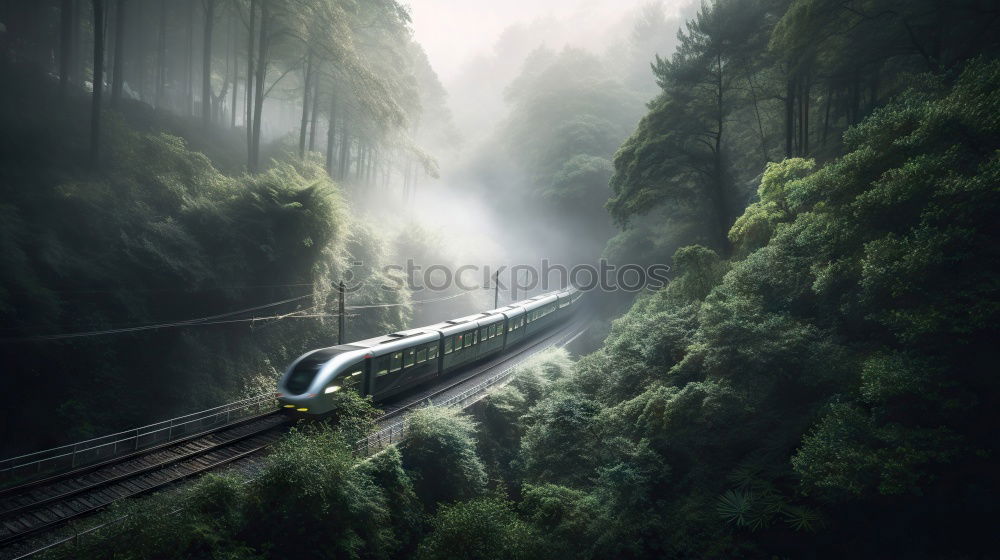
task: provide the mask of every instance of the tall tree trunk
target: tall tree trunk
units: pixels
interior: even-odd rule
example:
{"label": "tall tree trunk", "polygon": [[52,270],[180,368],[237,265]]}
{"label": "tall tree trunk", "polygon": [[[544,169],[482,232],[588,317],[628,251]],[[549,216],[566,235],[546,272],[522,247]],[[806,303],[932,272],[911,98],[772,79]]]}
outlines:
{"label": "tall tree trunk", "polygon": [[239,69],[238,44],[238,35],[237,26],[232,26],[232,37],[231,46],[233,62],[233,90],[231,96],[230,119],[230,129],[236,129],[236,119],[238,104]]}
{"label": "tall tree trunk", "polygon": [[860,79],[859,72],[855,69],[851,86],[851,96],[849,110],[850,119],[849,124],[856,124],[860,119]]}
{"label": "tall tree trunk", "polygon": [[338,179],[343,182],[349,173],[350,159],[350,114],[345,110],[341,123],[340,155],[338,159]]}
{"label": "tall tree trunk", "polygon": [[186,32],[187,45],[186,58],[186,82],[185,97],[186,115],[190,116],[194,116],[194,111],[193,74],[193,52],[194,30],[196,0],[189,0],[188,17]]}
{"label": "tall tree trunk", "polygon": [[[330,99],[326,152],[326,168],[330,177],[334,179],[335,171],[335,160],[334,162],[336,131],[336,96],[334,92],[331,92]],[[315,110],[314,108],[312,131],[314,134],[316,121],[315,116]],[[318,91],[315,93],[318,95]]]}
{"label": "tall tree trunk", "polygon": [[716,111],[716,131],[713,155],[713,161],[715,181],[715,211],[719,223],[720,249],[724,257],[729,255],[728,231],[729,225],[727,198],[727,187],[725,179],[725,165],[721,148],[724,134],[724,72],[721,60],[721,51],[717,54]]}
{"label": "tall tree trunk", "polygon": [[231,96],[230,109],[230,128],[235,129],[238,96],[239,76],[238,41],[238,29],[234,22],[232,15],[229,20],[229,39],[228,44],[229,54],[232,60],[232,78],[233,88]]}
{"label": "tall tree trunk", "polygon": [[807,75],[804,80],[803,93],[802,97],[803,103],[803,114],[802,118],[803,124],[803,139],[802,156],[808,156],[810,152],[809,137],[810,98],[811,81],[809,76]]}
{"label": "tall tree trunk", "polygon": [[252,155],[250,163],[250,170],[254,173],[259,172],[259,164],[261,129],[261,118],[265,93],[264,89],[266,74],[268,51],[268,38],[267,34],[268,16],[268,2],[262,2],[260,8],[260,28],[258,42],[257,71],[256,76],[253,123]]}
{"label": "tall tree trunk", "polygon": [[121,101],[124,79],[124,57],[126,18],[126,0],[117,0],[115,12],[114,60],[113,65],[113,77],[111,101],[112,106],[117,107]]}
{"label": "tall tree trunk", "polygon": [[821,138],[821,146],[826,146],[827,138],[829,130],[831,107],[833,99],[833,90],[832,85],[828,87],[825,101],[824,118],[823,128]]}
{"label": "tall tree trunk", "polygon": [[309,123],[310,97],[312,93],[312,60],[313,56],[310,48],[307,55],[305,69],[304,86],[299,138],[299,157],[303,159],[306,145],[306,129]]}
{"label": "tall tree trunk", "polygon": [[404,164],[403,169],[403,178],[402,197],[404,201],[406,201],[409,193],[411,168],[410,162],[408,158]]}
{"label": "tall tree trunk", "polygon": [[73,24],[71,32],[71,52],[70,81],[78,85],[83,83],[83,76],[84,56],[82,56],[81,35],[81,27],[82,4],[84,0],[72,0],[72,9],[73,13],[72,18]]}
{"label": "tall tree trunk", "polygon": [[167,24],[167,4],[168,0],[160,0],[158,30],[157,61],[156,81],[155,90],[155,104],[158,109],[164,105],[164,99],[167,75],[166,66]]}
{"label": "tall tree trunk", "polygon": [[256,33],[255,32],[255,22],[257,7],[257,0],[251,0],[249,10],[248,42],[246,84],[245,117],[244,126],[246,130],[247,139],[248,161],[248,169],[249,167],[249,162],[252,158],[252,146],[253,142],[252,125],[252,111],[254,92],[253,81],[254,67],[254,53]]}
{"label": "tall tree trunk", "polygon": [[764,129],[763,130],[762,120],[759,108],[758,100],[754,85],[752,82],[750,67],[749,63],[744,58],[744,66],[746,73],[746,80],[750,90],[756,119],[758,126],[759,137],[761,146],[763,162],[766,164],[769,160],[769,156]]}
{"label": "tall tree trunk", "polygon": [[60,67],[60,71],[59,94],[60,98],[65,98],[67,94],[72,63],[73,49],[72,50],[73,28],[76,23],[73,17],[73,0],[61,0],[60,7],[60,55],[59,59]]}
{"label": "tall tree trunk", "polygon": [[90,146],[90,162],[93,167],[98,167],[100,158],[100,132],[101,100],[103,88],[105,26],[104,0],[92,0],[94,36],[93,47],[93,87],[91,113]]}
{"label": "tall tree trunk", "polygon": [[212,95],[211,74],[212,44],[214,24],[214,20],[215,0],[203,0],[205,12],[203,40],[202,81],[202,116],[203,126],[207,129],[211,126],[212,116]]}
{"label": "tall tree trunk", "polygon": [[[311,119],[309,131],[309,141],[308,148],[310,152],[315,150],[316,133],[318,121],[319,96],[319,82],[320,84],[319,73],[313,81],[312,105],[311,114]],[[331,104],[335,103],[335,92],[331,91]],[[330,168],[331,178],[334,169]],[[330,134],[328,130],[328,136]]]}
{"label": "tall tree trunk", "polygon": [[794,127],[795,82],[794,74],[790,73],[786,82],[785,109],[785,152],[786,158],[793,157]]}
{"label": "tall tree trunk", "polygon": [[803,139],[802,135],[803,129],[803,98],[802,94],[803,90],[803,84],[801,79],[798,83],[797,100],[797,104],[796,108],[797,114],[796,143],[795,155],[799,157],[802,153]]}
{"label": "tall tree trunk", "polygon": [[354,183],[360,183],[362,179],[362,172],[366,148],[359,138],[356,157],[354,159]]}

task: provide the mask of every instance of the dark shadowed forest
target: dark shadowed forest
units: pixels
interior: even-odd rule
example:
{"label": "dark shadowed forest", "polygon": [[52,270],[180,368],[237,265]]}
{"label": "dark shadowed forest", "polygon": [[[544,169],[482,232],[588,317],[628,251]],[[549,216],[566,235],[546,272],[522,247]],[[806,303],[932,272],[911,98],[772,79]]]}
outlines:
{"label": "dark shadowed forest", "polygon": [[249,473],[211,474],[168,494],[117,503],[103,518],[126,518],[113,536],[51,551],[57,558],[631,558],[993,558],[994,504],[1000,499],[997,350],[1000,303],[1000,4],[981,0],[717,0],[631,4],[582,41],[570,13],[553,4],[548,18],[506,26],[491,49],[442,79],[418,37],[432,5],[382,0],[0,0],[0,387],[7,400],[0,431],[0,454],[10,457],[270,391],[296,355],[337,342],[337,283],[350,279],[346,339],[356,340],[482,310],[517,298],[505,288],[427,290],[388,265],[532,263],[671,265],[670,282],[657,290],[588,292],[591,326],[574,347],[545,350],[468,411],[431,406],[410,414],[405,439],[370,457],[356,457],[352,444],[376,429],[378,403],[346,390],[336,394],[336,413],[325,421],[301,422]]}

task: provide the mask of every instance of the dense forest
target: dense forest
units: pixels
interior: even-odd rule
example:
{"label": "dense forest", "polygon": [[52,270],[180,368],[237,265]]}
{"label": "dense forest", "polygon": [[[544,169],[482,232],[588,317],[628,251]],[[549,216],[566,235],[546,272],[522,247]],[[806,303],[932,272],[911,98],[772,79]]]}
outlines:
{"label": "dense forest", "polygon": [[[336,283],[351,272],[361,285],[352,286],[347,305],[399,303],[350,314],[348,328],[355,339],[405,327],[411,315],[407,290],[380,291],[393,239],[345,200],[381,196],[411,188],[420,177],[435,173],[435,162],[417,146],[451,133],[441,87],[407,30],[408,14],[397,2],[344,2],[72,0],[0,3],[0,77],[2,236],[0,304],[4,394],[19,395],[19,407],[5,409],[0,449],[4,456],[93,436],[271,390],[276,373],[304,349],[336,342]],[[418,126],[423,114],[437,124]]]}
{"label": "dense forest", "polygon": [[[410,414],[406,439],[369,458],[357,458],[351,445],[374,428],[375,405],[347,392],[330,423],[300,423],[253,472],[209,476],[174,494],[119,504],[107,518],[129,514],[116,536],[54,551],[54,557],[197,558],[986,558],[994,556],[992,509],[1000,494],[996,436],[1000,388],[995,374],[1000,262],[1000,5],[976,0],[715,0],[682,8],[679,22],[654,2],[630,19],[629,39],[602,50],[529,48],[502,93],[507,113],[457,164],[441,165],[424,147],[448,150],[462,143],[431,62],[409,35],[409,12],[394,1],[266,0],[181,2],[191,10],[131,10],[142,0],[3,3],[2,114],[0,296],[5,392],[27,395],[7,415],[4,442],[30,418],[83,435],[143,416],[151,394],[161,413],[262,387],[300,349],[337,336],[332,310],[332,283],[357,258],[371,271],[356,301],[384,301],[378,265],[401,256],[428,263],[449,240],[409,224],[393,239],[366,217],[365,205],[409,204],[438,169],[462,187],[451,196],[489,196],[498,214],[519,216],[512,239],[529,259],[558,247],[559,262],[671,263],[670,285],[634,296],[590,294],[600,314],[592,330],[605,337],[584,354],[547,350],[467,413],[431,406]],[[212,330],[125,333],[127,342],[85,337],[46,340],[37,333],[126,329],[169,317],[205,316],[300,297],[296,311],[310,324],[266,321],[248,337],[244,325]],[[411,322],[418,307],[405,289],[391,307],[352,318],[354,332],[382,332]],[[93,404],[109,397],[113,405],[94,417]],[[29,392],[51,372],[45,396]],[[268,122],[261,111],[291,115]]]}

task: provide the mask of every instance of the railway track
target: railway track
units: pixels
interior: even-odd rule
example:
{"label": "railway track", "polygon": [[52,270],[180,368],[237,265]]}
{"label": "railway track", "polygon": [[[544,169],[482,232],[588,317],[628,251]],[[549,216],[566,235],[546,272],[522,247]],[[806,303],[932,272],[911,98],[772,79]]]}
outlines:
{"label": "railway track", "polygon": [[188,438],[39,481],[0,491],[0,548],[52,529],[67,522],[89,515],[119,500],[148,493],[259,452],[278,439],[290,423],[288,418],[273,411]]}
{"label": "railway track", "polygon": [[[0,491],[0,549],[5,549],[17,542],[45,533],[69,522],[95,513],[118,501],[160,490],[184,480],[261,452],[278,440],[292,423],[293,419],[274,410],[208,431],[96,464]],[[583,320],[577,320],[561,328],[555,329],[542,339],[523,346],[514,354],[501,355],[462,372],[445,384],[410,393],[397,401],[383,406],[384,414],[376,420],[380,427],[400,422],[403,413],[430,400],[443,397],[482,375],[497,368],[510,366],[553,344],[564,344],[578,333]]]}

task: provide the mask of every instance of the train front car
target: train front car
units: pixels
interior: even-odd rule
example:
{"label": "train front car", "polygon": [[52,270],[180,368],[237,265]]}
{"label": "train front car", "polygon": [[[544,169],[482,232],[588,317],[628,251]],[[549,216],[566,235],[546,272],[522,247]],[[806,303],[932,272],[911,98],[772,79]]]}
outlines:
{"label": "train front car", "polygon": [[329,413],[332,409],[332,397],[334,393],[344,390],[357,390],[363,392],[366,349],[362,347],[342,345],[336,347],[320,349],[306,353],[293,362],[281,379],[278,384],[279,402],[285,411],[313,416],[317,416]]}

